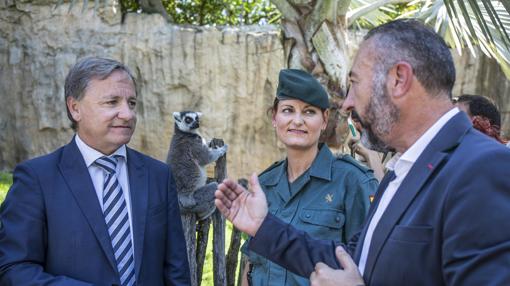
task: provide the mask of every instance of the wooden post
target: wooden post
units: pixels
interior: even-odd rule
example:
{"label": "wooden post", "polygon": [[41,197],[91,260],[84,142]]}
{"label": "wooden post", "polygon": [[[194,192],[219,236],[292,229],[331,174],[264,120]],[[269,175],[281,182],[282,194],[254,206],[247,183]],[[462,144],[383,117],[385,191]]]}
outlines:
{"label": "wooden post", "polygon": [[246,254],[241,253],[241,257],[240,262],[239,272],[237,280],[237,284],[238,286],[242,285],[243,276],[244,270],[244,266],[245,268],[247,261],[248,263],[248,258]]}
{"label": "wooden post", "polygon": [[187,250],[191,279],[191,286],[198,286],[197,281],[197,272],[196,249],[196,215],[193,213],[181,213],[181,217],[185,239],[187,244]]}
{"label": "wooden post", "polygon": [[208,242],[208,237],[211,223],[211,219],[210,217],[206,219],[198,222],[197,231],[197,248],[196,252],[197,270],[197,278],[198,286],[200,286],[202,281],[203,269],[205,262],[206,253]]}
{"label": "wooden post", "polygon": [[[227,286],[236,286],[236,275],[235,277],[236,272],[239,253],[241,241],[241,232],[237,228],[233,227],[230,243],[226,259],[226,272]],[[248,188],[248,179],[242,178],[237,181],[241,185],[245,188]],[[242,275],[243,260],[242,262],[241,260],[240,275]],[[239,281],[238,285],[241,285]]]}
{"label": "wooden post", "polygon": [[[213,215],[212,219],[213,223],[213,266],[214,286],[226,286],[226,274],[225,251],[225,219],[221,213],[217,209]],[[227,175],[226,164],[226,153],[216,161],[215,168],[215,178],[218,183],[220,183],[225,179]],[[214,146],[223,146],[224,144],[223,140],[219,139],[212,139]]]}
{"label": "wooden post", "polygon": [[230,244],[227,255],[226,260],[226,272],[227,286],[235,286],[236,277],[235,277],[237,265],[238,255],[240,246],[241,238],[241,232],[234,227],[231,236]]}

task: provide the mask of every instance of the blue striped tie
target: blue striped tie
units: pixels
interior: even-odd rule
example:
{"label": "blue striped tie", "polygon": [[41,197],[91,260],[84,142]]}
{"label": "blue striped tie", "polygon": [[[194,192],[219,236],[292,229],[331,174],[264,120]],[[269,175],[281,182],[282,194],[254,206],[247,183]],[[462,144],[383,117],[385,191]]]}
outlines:
{"label": "blue striped tie", "polygon": [[133,246],[131,238],[130,226],[126,202],[116,174],[117,157],[101,157],[95,161],[95,164],[101,168],[106,172],[106,176],[103,189],[103,212],[108,230],[111,239],[120,279],[121,285],[135,285],[134,256]]}

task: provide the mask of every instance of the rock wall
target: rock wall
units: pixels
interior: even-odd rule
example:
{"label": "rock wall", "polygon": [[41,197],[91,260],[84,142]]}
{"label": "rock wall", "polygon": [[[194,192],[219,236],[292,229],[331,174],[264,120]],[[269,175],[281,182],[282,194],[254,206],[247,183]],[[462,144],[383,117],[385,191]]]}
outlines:
{"label": "rock wall", "polygon": [[[262,170],[275,160],[283,157],[283,150],[276,140],[266,109],[271,105],[276,89],[278,72],[285,64],[279,29],[273,26],[224,28],[175,26],[167,24],[160,15],[127,14],[122,25],[120,13],[114,13],[113,7],[101,8],[95,16],[91,3],[83,13],[80,4],[69,12],[67,4],[55,9],[53,4],[37,4],[6,0],[0,0],[0,170],[12,170],[16,163],[51,151],[68,142],[73,135],[65,112],[63,82],[69,68],[81,57],[92,55],[116,58],[129,66],[137,78],[139,89],[138,125],[130,146],[164,161],[173,131],[172,111],[195,110],[203,112],[202,134],[207,138],[223,138],[230,147],[228,155],[228,174],[233,177],[246,176],[252,172]],[[505,124],[502,129],[510,135],[510,84],[493,61],[464,56],[456,58],[459,79],[454,93],[481,93],[494,98],[501,108]],[[352,42],[359,41],[359,36],[353,36]]]}
{"label": "rock wall", "polygon": [[263,169],[281,156],[266,110],[272,103],[277,84],[278,72],[284,64],[278,27],[202,28],[168,25],[160,15],[128,14],[121,26],[121,14],[114,14],[111,9],[101,9],[96,17],[91,9],[81,13],[81,7],[76,7],[68,13],[68,7],[62,6],[53,11],[54,6],[19,4],[0,10],[0,85],[2,92],[0,110],[0,169],[10,170],[17,162],[52,151],[70,140],[73,134],[65,111],[64,96],[64,79],[69,69],[79,58],[90,55],[111,57],[126,63],[135,74],[139,88],[138,125],[130,146],[164,161],[173,132],[172,111],[195,110],[204,113],[201,134],[207,138],[222,138],[230,146],[228,156],[228,173],[234,177],[243,176]]}

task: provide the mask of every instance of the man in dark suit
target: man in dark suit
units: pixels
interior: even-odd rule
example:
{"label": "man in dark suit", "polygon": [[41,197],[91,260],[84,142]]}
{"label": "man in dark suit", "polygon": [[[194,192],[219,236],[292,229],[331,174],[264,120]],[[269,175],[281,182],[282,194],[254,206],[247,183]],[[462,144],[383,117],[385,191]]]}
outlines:
{"label": "man in dark suit", "polygon": [[370,148],[379,151],[396,151],[397,155],[388,165],[390,171],[382,181],[363,228],[347,246],[337,248],[332,242],[313,240],[305,233],[296,230],[267,213],[267,207],[256,177],[252,178],[252,193],[228,180],[220,185],[216,195],[216,203],[219,208],[235,226],[253,236],[249,248],[300,275],[310,277],[313,285],[510,285],[510,150],[474,129],[466,115],[453,106],[450,100],[455,77],[455,70],[449,49],[439,36],[418,22],[411,20],[398,20],[378,27],[368,33],[361,44],[350,73],[351,87],[342,108],[356,111],[359,115],[364,129],[362,142]]}
{"label": "man in dark suit", "polygon": [[125,65],[113,60],[101,58],[85,58],[77,63],[67,75],[65,85],[65,96],[68,115],[76,132],[71,142],[50,154],[21,163],[14,170],[14,181],[0,210],[0,285],[190,285],[190,277],[186,249],[173,177],[167,165],[127,147],[136,125],[136,109],[137,97],[134,77]]}

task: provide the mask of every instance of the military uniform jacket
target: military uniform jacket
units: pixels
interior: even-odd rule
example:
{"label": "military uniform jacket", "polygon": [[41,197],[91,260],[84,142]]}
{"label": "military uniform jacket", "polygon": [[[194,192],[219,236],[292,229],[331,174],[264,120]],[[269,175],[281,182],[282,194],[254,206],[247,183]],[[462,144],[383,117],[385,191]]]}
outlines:
{"label": "military uniform jacket", "polygon": [[[293,182],[289,183],[287,173],[287,159],[274,164],[259,176],[260,184],[267,197],[269,212],[284,221],[318,239],[333,240],[340,243],[344,243],[361,228],[368,210],[370,202],[369,198],[375,193],[378,184],[372,171],[362,166],[351,157],[347,155],[335,157],[325,144],[321,144],[318,154],[309,169]],[[249,261],[253,265],[250,275],[252,285],[309,285],[309,280],[294,274],[256,254],[248,251]],[[248,241],[243,248],[247,247]]]}

